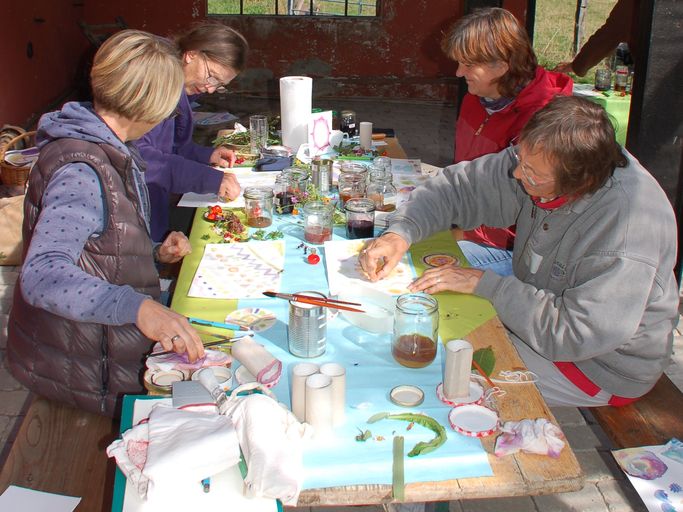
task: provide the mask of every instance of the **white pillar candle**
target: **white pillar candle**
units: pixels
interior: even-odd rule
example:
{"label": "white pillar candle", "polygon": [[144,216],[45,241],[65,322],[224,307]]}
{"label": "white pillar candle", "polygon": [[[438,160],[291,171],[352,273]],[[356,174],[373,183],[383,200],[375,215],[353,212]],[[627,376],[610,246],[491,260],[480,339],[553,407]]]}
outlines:
{"label": "white pillar candle", "polygon": [[290,382],[290,388],[291,410],[300,422],[306,421],[305,416],[305,411],[306,379],[311,375],[318,373],[319,369],[318,365],[313,363],[300,363],[293,366],[292,370],[292,374]]}
{"label": "white pillar candle", "polygon": [[359,142],[361,147],[366,150],[370,150],[372,147],[372,132],[373,122],[360,122],[359,135]]}
{"label": "white pillar candle", "polygon": [[314,436],[317,438],[323,437],[331,431],[333,426],[332,419],[332,380],[330,376],[317,373],[306,378],[305,406],[306,412],[306,422],[313,426],[314,430]]}
{"label": "white pillar candle", "polygon": [[459,399],[469,397],[469,387],[471,372],[473,349],[471,344],[465,340],[450,340],[446,345],[446,353],[443,380],[443,393],[446,398],[451,399]]}
{"label": "white pillar candle", "polygon": [[342,365],[335,363],[325,363],[320,368],[320,373],[329,376],[332,380],[332,420],[335,427],[344,423],[345,417],[345,408],[346,404],[345,393],[345,369]]}

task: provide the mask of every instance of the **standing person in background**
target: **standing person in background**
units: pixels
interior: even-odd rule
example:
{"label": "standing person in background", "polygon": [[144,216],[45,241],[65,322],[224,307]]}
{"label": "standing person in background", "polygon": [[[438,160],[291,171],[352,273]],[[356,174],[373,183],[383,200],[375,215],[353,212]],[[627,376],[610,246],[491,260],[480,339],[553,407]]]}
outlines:
{"label": "standing person in background", "polygon": [[605,22],[586,42],[571,62],[564,62],[557,65],[553,70],[562,73],[572,72],[581,77],[585,76],[588,70],[600,63],[603,59],[612,54],[620,42],[627,42],[632,56],[636,43],[636,35],[638,24],[637,18],[639,11],[640,0],[618,0]]}
{"label": "standing person in background", "polygon": [[187,192],[206,193],[217,193],[221,198],[234,199],[240,194],[240,186],[232,173],[225,173],[210,166],[232,167],[235,160],[234,152],[224,147],[213,148],[201,146],[192,141],[193,123],[190,101],[195,95],[226,91],[226,87],[245,67],[248,48],[247,40],[236,31],[220,23],[203,22],[174,38],[174,42],[181,59],[184,77],[184,88],[174,115],[165,120],[135,143],[146,163],[145,179],[149,190],[152,214],[151,221],[151,233],[153,240],[160,241],[169,229],[169,208],[170,194],[182,194]]}
{"label": "standing person in background", "polygon": [[[455,163],[503,150],[514,141],[532,115],[557,95],[572,95],[572,81],[568,76],[548,71],[538,65],[530,40],[524,28],[510,12],[499,8],[485,8],[459,19],[442,40],[442,50],[458,64],[456,75],[465,79],[468,91],[463,99],[456,125],[455,142]],[[463,233],[459,246],[474,268],[491,269],[502,275],[510,275],[512,271],[512,247],[514,240],[514,228],[493,228],[483,226]]]}
{"label": "standing person in background", "polygon": [[173,263],[191,251],[188,240],[182,233],[171,233],[163,243],[154,247],[149,235],[149,201],[141,169],[141,158],[130,141],[137,139],[173,112],[183,85],[183,74],[174,49],[168,41],[142,31],[124,30],[110,37],[97,51],[90,75],[94,102],[67,102],[60,111],[44,114],[39,123],[37,137],[40,155],[31,171],[24,206],[24,264],[15,292],[8,324],[7,358],[12,375],[33,392],[98,414],[119,415],[120,399],[124,393],[143,393],[142,378],[144,355],[157,340],[165,349],[187,354],[191,361],[204,355],[203,343],[186,318],[159,304],[159,279],[154,262]]}

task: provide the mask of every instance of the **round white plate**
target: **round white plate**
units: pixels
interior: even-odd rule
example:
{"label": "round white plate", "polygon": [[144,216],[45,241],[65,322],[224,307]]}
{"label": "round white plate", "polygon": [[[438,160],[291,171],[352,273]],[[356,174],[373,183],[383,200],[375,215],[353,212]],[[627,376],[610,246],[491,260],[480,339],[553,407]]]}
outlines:
{"label": "round white plate", "polygon": [[437,397],[444,403],[452,407],[456,407],[464,405],[474,404],[479,405],[483,402],[484,396],[484,389],[480,384],[471,381],[469,384],[469,393],[468,397],[456,400],[447,398],[443,393],[443,383],[439,383],[436,389]]}
{"label": "round white plate", "polygon": [[448,417],[451,427],[456,431],[464,435],[472,437],[484,437],[495,433],[499,425],[499,420],[496,412],[486,407],[479,405],[462,405],[451,410]]}

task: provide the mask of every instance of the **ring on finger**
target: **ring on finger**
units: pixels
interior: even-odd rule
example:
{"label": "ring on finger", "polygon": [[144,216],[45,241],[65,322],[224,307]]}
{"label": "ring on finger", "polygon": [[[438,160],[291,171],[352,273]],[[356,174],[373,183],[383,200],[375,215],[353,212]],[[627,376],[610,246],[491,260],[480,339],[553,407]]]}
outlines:
{"label": "ring on finger", "polygon": [[178,334],[176,334],[171,338],[171,342],[174,343],[182,337]]}

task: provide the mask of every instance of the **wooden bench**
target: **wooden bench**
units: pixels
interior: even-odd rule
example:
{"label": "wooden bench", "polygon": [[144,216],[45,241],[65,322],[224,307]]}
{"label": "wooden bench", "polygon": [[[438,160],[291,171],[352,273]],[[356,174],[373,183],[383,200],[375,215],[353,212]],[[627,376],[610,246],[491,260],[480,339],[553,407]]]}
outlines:
{"label": "wooden bench", "polygon": [[622,407],[614,407],[610,406],[591,408],[590,412],[616,448],[623,448],[664,444],[673,437],[683,440],[683,394],[671,381],[665,374],[660,379],[652,390],[641,399],[629,405]]}
{"label": "wooden bench", "polygon": [[0,495],[10,484],[48,492],[81,497],[81,501],[76,510],[85,512],[96,511],[110,512],[111,508],[115,469],[115,463],[107,457],[105,449],[119,435],[118,423],[111,418],[95,415],[35,396],[29,398],[30,402],[27,413],[22,421],[11,449],[0,473]]}

